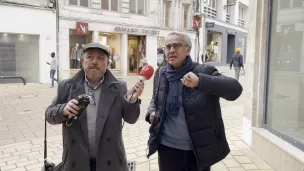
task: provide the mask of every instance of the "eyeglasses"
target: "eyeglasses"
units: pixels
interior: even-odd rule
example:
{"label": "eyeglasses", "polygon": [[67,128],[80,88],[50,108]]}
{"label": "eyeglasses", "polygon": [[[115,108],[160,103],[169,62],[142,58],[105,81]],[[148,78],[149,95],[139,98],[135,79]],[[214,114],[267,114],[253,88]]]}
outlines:
{"label": "eyeglasses", "polygon": [[168,51],[170,51],[173,46],[174,51],[175,50],[177,50],[183,46],[186,46],[184,44],[178,43],[174,43],[172,44],[168,44],[165,46],[165,50]]}
{"label": "eyeglasses", "polygon": [[88,95],[92,97],[91,98],[90,105],[96,105],[94,93],[95,92],[90,89],[88,89]]}

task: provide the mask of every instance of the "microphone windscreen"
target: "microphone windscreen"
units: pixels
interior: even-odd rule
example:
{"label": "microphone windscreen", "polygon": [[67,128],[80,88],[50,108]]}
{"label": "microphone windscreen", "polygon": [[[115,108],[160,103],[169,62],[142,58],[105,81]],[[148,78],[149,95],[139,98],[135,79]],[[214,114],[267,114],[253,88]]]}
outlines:
{"label": "microphone windscreen", "polygon": [[153,76],[154,72],[154,68],[150,65],[145,65],[142,69],[139,75],[145,77],[146,80],[148,80]]}

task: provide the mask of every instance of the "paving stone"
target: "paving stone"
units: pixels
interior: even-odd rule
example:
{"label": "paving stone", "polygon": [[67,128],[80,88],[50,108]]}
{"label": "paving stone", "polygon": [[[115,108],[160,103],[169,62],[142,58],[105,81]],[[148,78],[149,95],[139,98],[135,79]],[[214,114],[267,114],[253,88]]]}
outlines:
{"label": "paving stone", "polygon": [[234,159],[224,159],[223,162],[226,166],[226,167],[230,168],[231,167],[240,167],[241,165]]}
{"label": "paving stone", "polygon": [[235,159],[241,164],[247,164],[245,163],[249,164],[253,162],[247,157],[245,156],[234,156]]}

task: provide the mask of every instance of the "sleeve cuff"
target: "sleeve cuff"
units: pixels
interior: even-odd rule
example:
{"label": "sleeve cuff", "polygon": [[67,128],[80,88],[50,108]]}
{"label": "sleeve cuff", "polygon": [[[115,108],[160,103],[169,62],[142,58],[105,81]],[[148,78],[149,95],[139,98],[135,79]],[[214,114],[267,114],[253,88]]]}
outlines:
{"label": "sleeve cuff", "polygon": [[132,104],[136,103],[138,99],[137,98],[135,99],[131,99],[131,100],[127,98],[127,93],[124,97],[127,102],[131,104]]}

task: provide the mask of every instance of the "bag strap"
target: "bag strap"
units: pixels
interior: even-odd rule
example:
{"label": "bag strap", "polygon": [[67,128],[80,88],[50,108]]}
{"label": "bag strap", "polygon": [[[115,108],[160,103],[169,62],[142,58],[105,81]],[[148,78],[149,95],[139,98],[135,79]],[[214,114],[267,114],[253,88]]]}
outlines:
{"label": "bag strap", "polygon": [[47,159],[47,121],[45,117],[45,125],[44,130],[45,128],[44,141],[44,163],[46,163]]}

